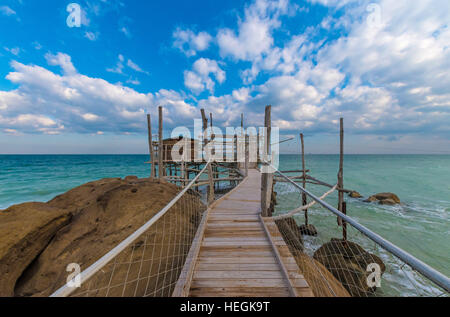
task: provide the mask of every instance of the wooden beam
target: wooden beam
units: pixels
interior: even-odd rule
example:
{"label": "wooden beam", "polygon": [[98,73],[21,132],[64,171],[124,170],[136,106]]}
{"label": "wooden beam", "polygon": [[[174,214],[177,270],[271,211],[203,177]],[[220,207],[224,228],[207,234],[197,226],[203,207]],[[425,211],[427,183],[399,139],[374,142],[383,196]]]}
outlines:
{"label": "wooden beam", "polygon": [[151,163],[151,167],[150,178],[155,178],[156,171],[154,151],[152,135],[151,115],[149,114],[147,114],[148,131],[149,151]]}
{"label": "wooden beam", "polygon": [[[305,156],[304,137],[302,133],[300,134],[301,144],[302,160],[303,180],[303,188],[307,189],[306,188],[306,169]],[[307,195],[304,193],[302,193],[302,204],[303,206],[307,205]],[[308,225],[308,211],[309,210],[305,209],[305,224]]]}
{"label": "wooden beam", "polygon": [[[271,217],[270,210],[270,205],[272,196],[273,184],[273,174],[266,173],[262,173],[261,204],[261,209],[263,217]],[[265,137],[263,157],[264,159],[268,159],[271,147],[270,148],[271,138],[271,106],[267,106],[265,110],[265,129],[266,127]]]}
{"label": "wooden beam", "polygon": [[163,145],[163,109],[160,105],[159,110],[159,136],[158,155],[158,176],[160,180],[161,180],[164,175],[163,153],[164,152]]}
{"label": "wooden beam", "polygon": [[[338,210],[342,212],[343,212],[344,197],[344,193],[342,190],[344,187],[343,173],[344,151],[344,122],[342,117],[340,120],[340,159],[339,163],[338,182],[338,187],[340,190],[338,194]],[[342,225],[342,219],[338,217],[338,221],[339,225]]]}

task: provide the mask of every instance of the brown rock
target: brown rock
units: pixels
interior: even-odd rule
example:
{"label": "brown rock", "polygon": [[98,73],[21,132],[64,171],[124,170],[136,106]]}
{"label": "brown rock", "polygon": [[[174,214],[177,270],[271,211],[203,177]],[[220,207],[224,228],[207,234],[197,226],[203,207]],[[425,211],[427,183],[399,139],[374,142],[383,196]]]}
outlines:
{"label": "brown rock", "polygon": [[368,203],[375,202],[378,200],[374,197],[372,196],[370,197],[366,200],[363,202],[370,202]]}
{"label": "brown rock", "polygon": [[49,242],[54,236],[56,232],[69,223],[71,216],[70,212],[49,206],[43,203],[28,203],[14,206],[0,212],[0,297],[9,296],[13,296],[17,280],[22,276],[22,274],[33,261],[47,246]]}
{"label": "brown rock", "polygon": [[[33,254],[18,282],[8,281],[9,296],[12,288],[14,296],[48,296],[64,284],[69,273],[65,271],[68,264],[78,263],[83,271],[112,249],[149,220],[179,193],[179,188],[172,184],[143,180],[136,181],[133,177],[133,183],[119,179],[106,179],[86,184],[57,197],[48,203],[41,205],[64,214],[74,214],[69,224],[47,231],[51,237],[44,240]],[[138,265],[131,266],[124,265],[115,267],[113,283],[124,281],[128,273],[128,278],[135,278],[140,270],[155,278],[144,282],[150,289],[158,284],[158,288],[166,291],[170,291],[162,287],[176,283],[177,273],[167,269],[174,258],[182,264],[184,255],[180,251],[175,240],[169,241],[167,232],[174,232],[176,227],[178,231],[176,237],[186,243],[195,233],[205,208],[197,199],[188,213],[177,212],[177,208],[181,208],[182,204],[174,205],[174,211],[167,214],[158,223],[165,224],[164,228],[152,228],[134,244],[134,251],[129,247],[120,256],[123,261],[139,262],[144,251],[146,258],[152,259],[152,251],[161,259],[161,266],[151,265],[152,261],[143,262],[142,268]],[[92,284],[93,289],[105,289],[111,277],[112,266],[106,266]],[[123,287],[110,290],[109,296],[122,296]],[[125,296],[133,296],[136,288],[130,285],[125,291]],[[14,263],[9,260],[5,263],[6,270],[11,270]],[[138,287],[137,295],[144,295],[145,289]],[[151,237],[152,244],[145,244],[145,236]],[[167,271],[164,278],[155,279],[158,274]],[[20,220],[26,219],[29,213],[21,215]]]}
{"label": "brown rock", "polygon": [[306,254],[298,252],[294,256],[299,267],[309,286],[316,297],[350,297],[350,295],[340,282],[324,267],[321,263],[310,257]]}
{"label": "brown rock", "polygon": [[318,232],[314,225],[308,224],[310,225],[301,225],[299,228],[300,231],[302,235],[315,236],[319,235],[318,234]]}
{"label": "brown rock", "polygon": [[128,182],[134,182],[138,180],[138,177],[136,176],[126,176],[124,180]]}
{"label": "brown rock", "polygon": [[360,192],[354,191],[350,193],[349,192],[349,197],[354,198],[360,198],[364,197],[359,193]]}
{"label": "brown rock", "polygon": [[392,199],[386,199],[384,200],[380,200],[379,203],[381,205],[391,205],[389,206],[397,205],[398,203]]}
{"label": "brown rock", "polygon": [[297,224],[293,218],[288,218],[276,221],[279,230],[283,237],[284,241],[296,250],[303,251],[303,238],[301,233]]}
{"label": "brown rock", "polygon": [[392,193],[380,193],[369,197],[368,201],[369,200],[371,202],[389,200],[387,199],[394,201],[396,205],[397,204],[400,204],[401,202],[398,196]]}
{"label": "brown rock", "polygon": [[374,263],[379,265],[383,274],[385,272],[386,268],[383,262],[379,257],[364,250],[362,247],[355,243],[349,241],[345,242],[338,239],[332,239],[331,241],[325,244],[314,253],[314,258],[325,266],[342,284],[352,296],[357,297],[367,296],[377,290],[367,286],[367,279],[370,273],[367,270],[368,265]]}

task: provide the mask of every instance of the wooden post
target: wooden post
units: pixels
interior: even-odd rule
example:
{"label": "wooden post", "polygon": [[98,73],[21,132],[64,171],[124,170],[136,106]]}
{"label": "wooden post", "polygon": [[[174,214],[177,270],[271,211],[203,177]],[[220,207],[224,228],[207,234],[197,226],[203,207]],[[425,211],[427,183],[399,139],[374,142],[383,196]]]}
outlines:
{"label": "wooden post", "polygon": [[[338,210],[342,212],[343,212],[344,196],[344,192],[341,190],[344,189],[343,171],[344,155],[344,120],[342,117],[340,120],[340,160],[339,164],[338,181],[338,190],[339,188],[338,197]],[[338,221],[339,224],[342,225],[342,219],[339,218]]]}
{"label": "wooden post", "polygon": [[[300,136],[301,142],[302,160],[303,180],[303,188],[307,189],[306,188],[306,172],[305,153],[304,140],[304,136],[301,132]],[[304,193],[302,193],[302,204],[303,206],[307,205],[307,195]],[[305,225],[308,225],[308,211],[309,210],[305,209]]]}
{"label": "wooden post", "polygon": [[260,161],[260,142],[259,127],[257,130],[257,140],[256,138],[257,147],[256,145],[257,151],[257,160],[256,164],[258,168],[258,165]]}
{"label": "wooden post", "polygon": [[163,178],[164,174],[163,155],[164,150],[163,145],[163,109],[160,105],[159,110],[159,136],[158,155],[158,176],[160,180]]}
{"label": "wooden post", "polygon": [[[342,221],[343,229],[343,240],[346,241],[347,241],[347,223],[344,221]],[[342,212],[346,215],[347,215],[347,206],[346,202],[343,202],[343,208]]]}
{"label": "wooden post", "polygon": [[[214,192],[214,177],[212,165],[213,164],[209,164],[207,169],[208,173],[208,177],[209,183],[207,191],[207,195],[208,205],[210,205],[214,200],[215,193]],[[208,128],[208,121],[206,117],[205,110],[201,109],[202,118],[203,124],[203,134],[204,136]],[[205,146],[208,142],[208,141],[205,136],[204,140],[204,144]],[[210,158],[208,158],[209,162]]]}
{"label": "wooden post", "polygon": [[[270,208],[270,204],[272,196],[273,184],[273,174],[266,173],[262,173],[261,204],[262,217],[271,217]],[[268,159],[270,151],[271,133],[271,106],[267,106],[265,110],[265,126],[266,130],[265,134],[264,149],[263,158],[264,160]]]}
{"label": "wooden post", "polygon": [[155,164],[156,161],[154,155],[154,151],[152,134],[151,117],[151,116],[149,113],[147,116],[148,130],[149,150],[151,165],[151,169],[150,178],[155,178],[156,171]]}
{"label": "wooden post", "polygon": [[249,176],[248,175],[249,163],[249,136],[247,135],[245,135],[245,177]]}

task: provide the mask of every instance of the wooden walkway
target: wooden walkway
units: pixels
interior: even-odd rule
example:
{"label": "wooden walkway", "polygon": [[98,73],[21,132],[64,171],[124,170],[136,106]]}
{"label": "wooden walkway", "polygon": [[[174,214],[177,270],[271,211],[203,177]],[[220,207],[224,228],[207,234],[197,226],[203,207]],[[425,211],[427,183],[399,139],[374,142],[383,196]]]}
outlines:
{"label": "wooden walkway", "polygon": [[296,262],[285,243],[274,222],[260,217],[261,175],[258,170],[249,170],[249,175],[238,187],[211,206],[205,214],[188,258],[173,295],[185,297],[264,297],[313,296],[311,291],[305,279],[300,273]]}

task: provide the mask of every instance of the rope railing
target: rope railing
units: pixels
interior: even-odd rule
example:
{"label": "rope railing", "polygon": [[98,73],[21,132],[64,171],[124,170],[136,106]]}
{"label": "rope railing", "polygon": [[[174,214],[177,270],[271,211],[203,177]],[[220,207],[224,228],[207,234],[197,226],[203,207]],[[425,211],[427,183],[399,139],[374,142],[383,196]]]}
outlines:
{"label": "rope railing", "polygon": [[[194,238],[206,207],[199,193],[192,189],[202,176],[206,174],[211,163],[209,161],[204,167],[179,194],[140,228],[93,264],[50,296],[55,297],[85,297],[169,297],[172,293],[187,257]],[[78,285],[73,286],[78,278]]]}
{"label": "rope railing", "polygon": [[[450,282],[449,278],[354,220],[323,200],[339,188],[335,186],[322,196],[318,197],[269,164],[275,170],[274,174],[284,182],[275,183],[274,190],[279,193],[276,197],[277,203],[273,217],[286,243],[295,257],[300,268],[316,296],[352,296],[356,297],[371,296],[448,296],[450,288]],[[301,225],[303,221],[300,213],[308,208],[309,226]],[[306,194],[313,201],[309,204],[298,207],[302,202],[302,194]],[[347,239],[341,239],[342,232],[340,226],[344,223],[348,224],[347,233]],[[309,209],[315,205],[322,207]]]}

